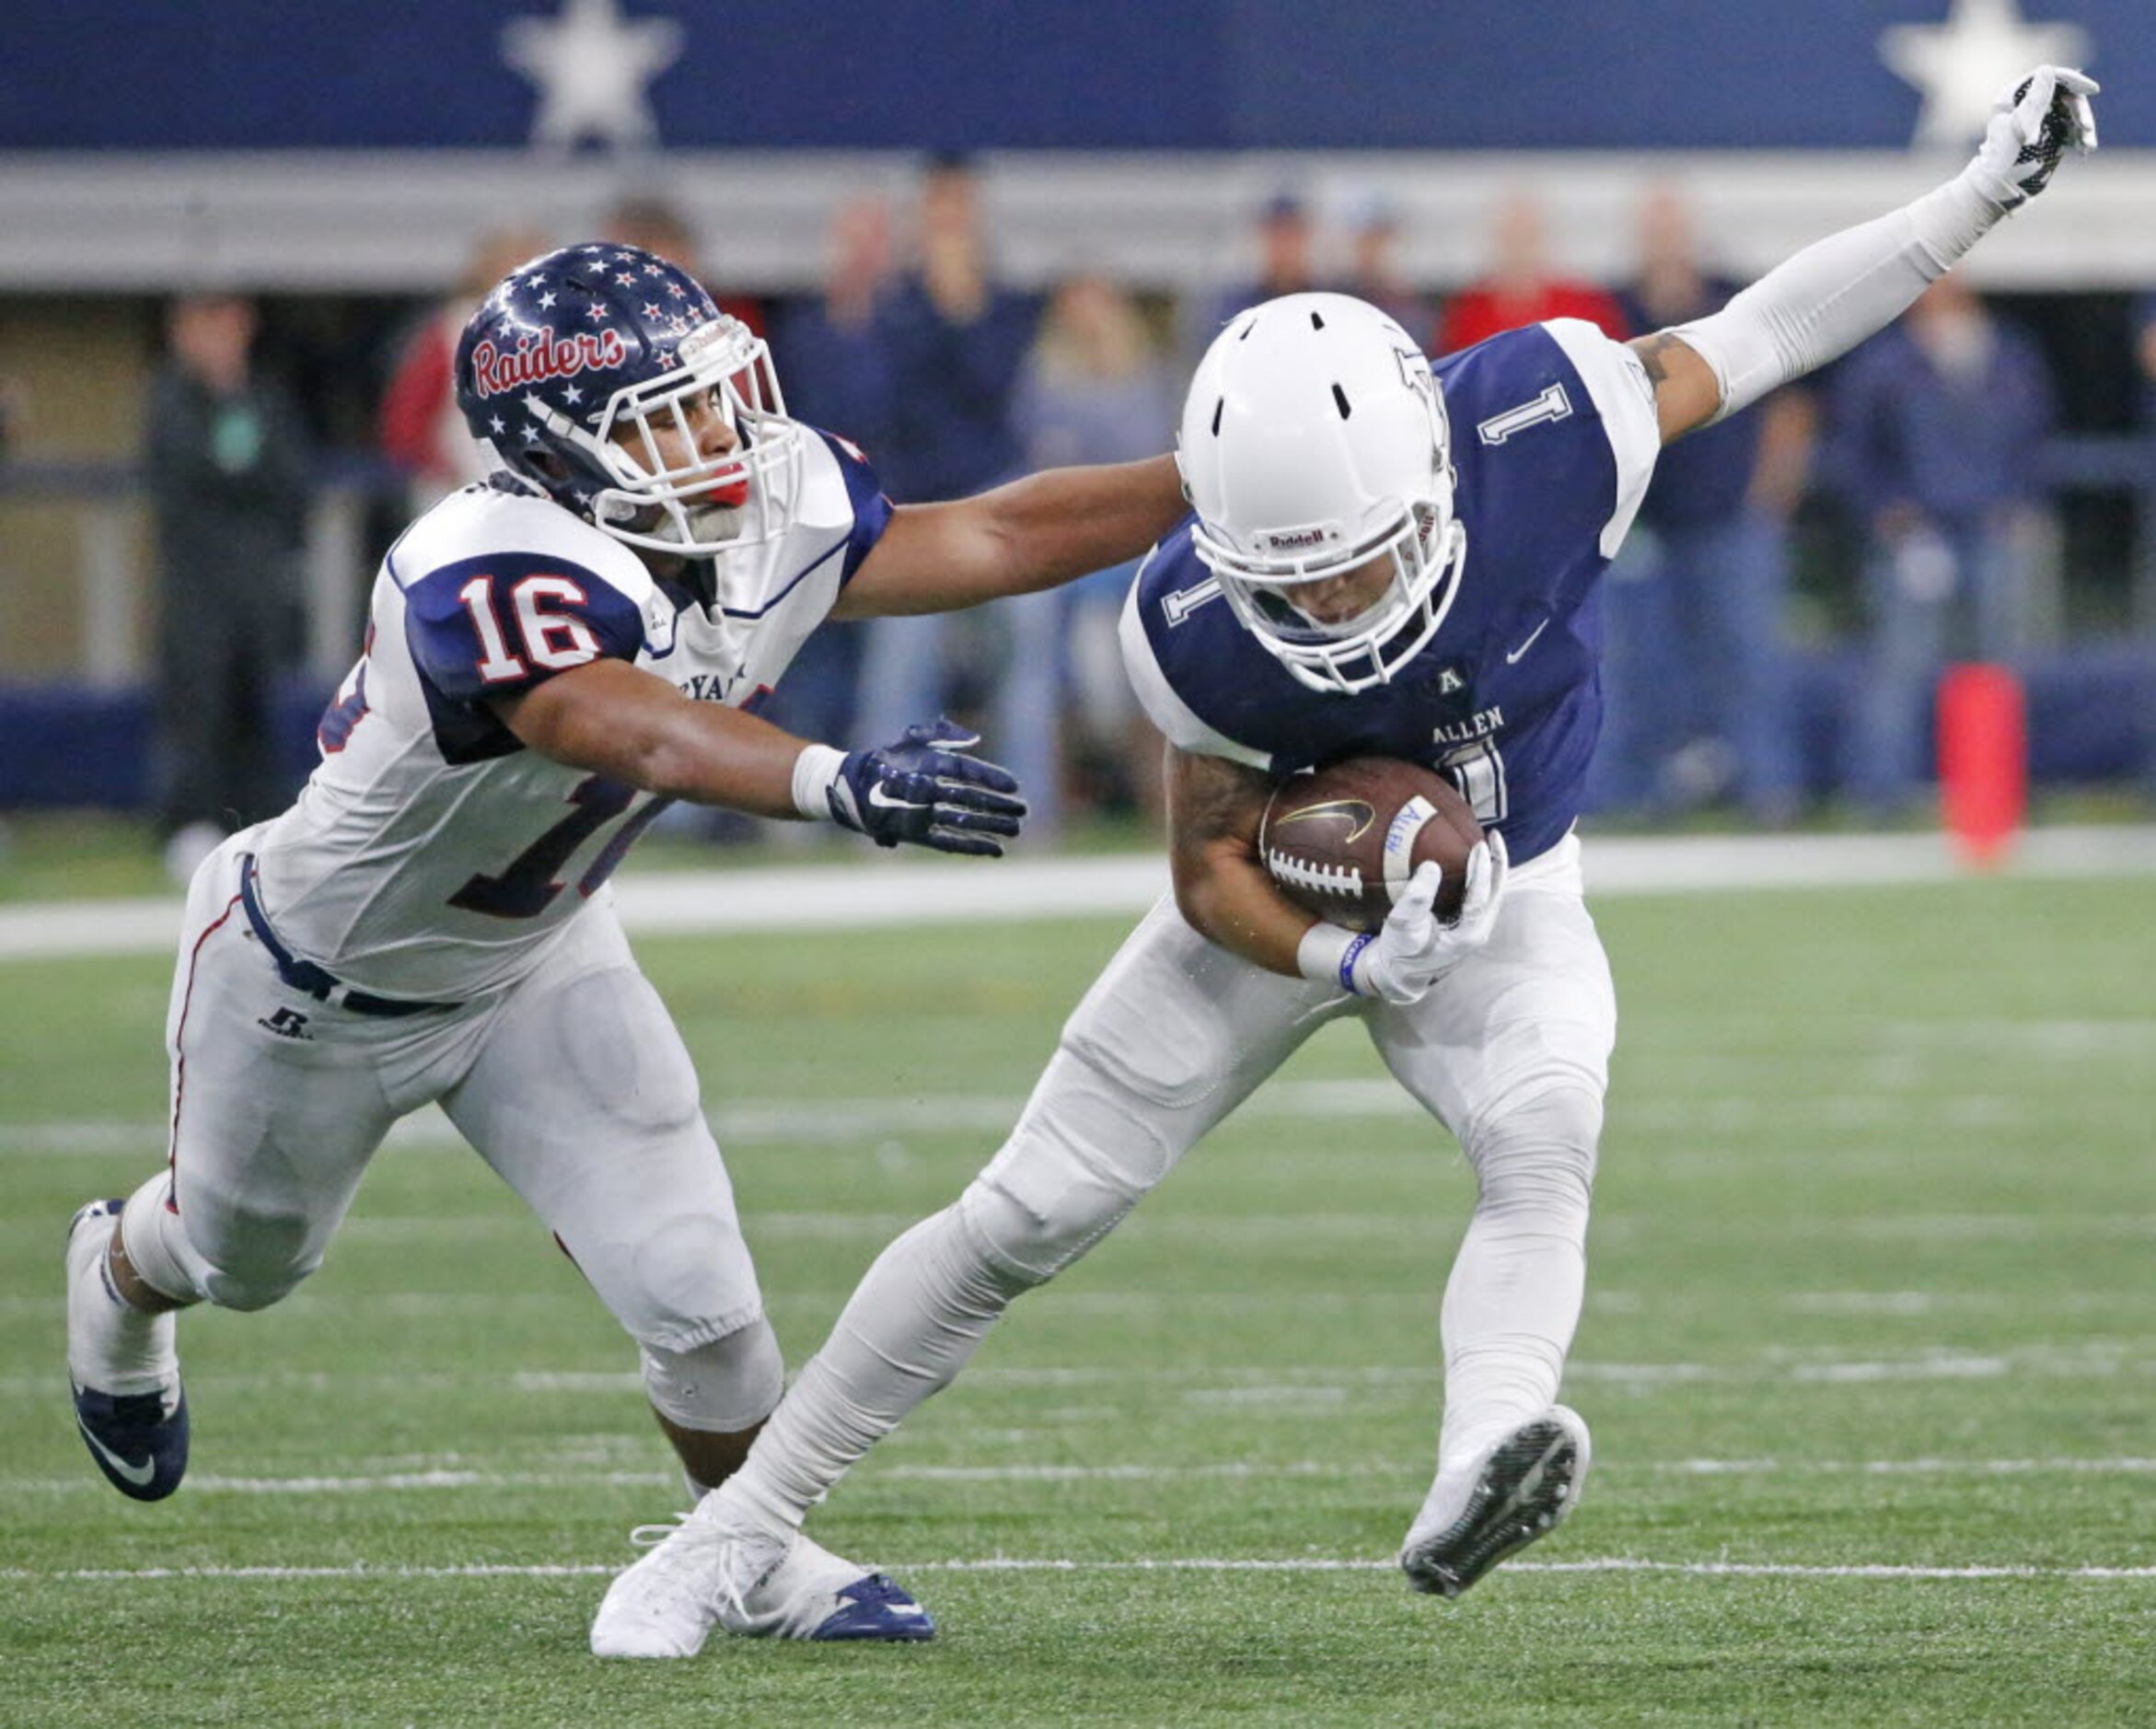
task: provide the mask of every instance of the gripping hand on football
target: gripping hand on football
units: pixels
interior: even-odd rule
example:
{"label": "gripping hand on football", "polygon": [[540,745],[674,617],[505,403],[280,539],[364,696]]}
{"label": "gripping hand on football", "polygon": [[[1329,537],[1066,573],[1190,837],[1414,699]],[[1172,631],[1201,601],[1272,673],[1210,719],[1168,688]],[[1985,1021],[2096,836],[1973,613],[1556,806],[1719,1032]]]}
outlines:
{"label": "gripping hand on football", "polygon": [[1983,143],[1964,174],[1989,202],[2009,212],[2045,190],[2067,148],[2084,155],[2096,149],[2097,136],[2090,98],[2100,91],[2097,82],[2077,70],[2046,65],[2015,81],[1997,98]]}
{"label": "gripping hand on football", "polygon": [[1419,866],[1380,930],[1352,944],[1339,964],[1340,981],[1357,993],[1402,1006],[1419,1001],[1432,986],[1486,943],[1494,925],[1508,865],[1502,834],[1491,832],[1469,853],[1461,911],[1451,923],[1440,922],[1433,910],[1442,875],[1434,861]]}
{"label": "gripping hand on football", "polygon": [[906,842],[953,853],[1002,856],[1001,840],[1017,835],[1026,807],[1014,777],[1002,768],[968,754],[980,741],[978,736],[942,718],[908,727],[903,737],[886,747],[843,754],[829,747],[812,745],[802,751],[794,770],[794,802],[805,817],[824,818],[889,848]]}

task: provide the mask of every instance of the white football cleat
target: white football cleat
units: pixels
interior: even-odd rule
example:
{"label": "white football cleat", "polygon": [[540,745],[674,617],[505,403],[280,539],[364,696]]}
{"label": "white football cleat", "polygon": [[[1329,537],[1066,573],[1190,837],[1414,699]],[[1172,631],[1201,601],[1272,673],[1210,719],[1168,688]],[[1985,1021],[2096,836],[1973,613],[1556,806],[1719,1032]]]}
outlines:
{"label": "white football cleat", "polygon": [[1578,1503],[1590,1461],[1590,1439],[1584,1421],[1567,1407],[1555,1406],[1501,1435],[1465,1470],[1441,1473],[1411,1526],[1397,1560],[1415,1589],[1449,1597],[1458,1596],[1499,1561],[1554,1529]]}
{"label": "white football cleat", "polygon": [[614,1580],[595,1618],[589,1640],[594,1655],[604,1657],[684,1657],[697,1654],[714,1626],[737,1635],[818,1641],[921,1641],[933,1637],[934,1626],[927,1613],[890,1579],[832,1555],[807,1538],[737,1520],[715,1494],[674,1526],[639,1527],[632,1540],[654,1545],[648,1553]]}

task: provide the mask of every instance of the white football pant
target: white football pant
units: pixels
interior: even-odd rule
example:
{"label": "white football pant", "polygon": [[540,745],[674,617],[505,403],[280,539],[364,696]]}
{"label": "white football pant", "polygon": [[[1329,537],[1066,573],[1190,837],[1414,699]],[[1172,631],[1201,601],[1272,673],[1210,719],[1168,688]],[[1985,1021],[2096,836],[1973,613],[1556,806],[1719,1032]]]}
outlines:
{"label": "white football pant", "polygon": [[1446,1288],[1441,1318],[1446,1388],[1440,1460],[1466,1458],[1489,1437],[1553,1403],[1582,1299],[1584,1236],[1616,1015],[1608,966],[1582,898],[1576,838],[1512,871],[1490,940],[1414,1006],[1392,1007],[1262,970],[1197,934],[1167,899],[1141,923],[1078,1007],[1009,1140],[955,1204],[908,1231],[881,1255],[762,1434],[744,1469],[721,1491],[764,1516],[795,1523],[864,1450],[959,1371],[1014,1295],[1053,1276],[1107,1232],[1318,1026],[1343,1014],[1360,1016],[1391,1073],[1461,1143],[1478,1179],[1478,1200]]}
{"label": "white football pant", "polygon": [[[570,923],[539,967],[507,988],[457,1007],[391,1018],[330,1006],[284,982],[238,898],[243,833],[214,853],[192,880],[168,1022],[171,1080],[170,1167],[132,1198],[122,1224],[130,1257],[151,1284],[171,1295],[249,1310],[278,1301],[319,1265],[371,1156],[397,1119],[435,1102],[492,1167],[527,1202],[643,1352],[647,1382],[661,1410],[685,1428],[730,1432],[759,1421],[777,1400],[782,1375],[724,1166],[704,1120],[690,1058],[659,998],[637,969],[610,903],[594,904]],[[685,1374],[684,1356],[709,1355],[711,1373]],[[691,1383],[694,1399],[668,1398],[669,1390]]]}

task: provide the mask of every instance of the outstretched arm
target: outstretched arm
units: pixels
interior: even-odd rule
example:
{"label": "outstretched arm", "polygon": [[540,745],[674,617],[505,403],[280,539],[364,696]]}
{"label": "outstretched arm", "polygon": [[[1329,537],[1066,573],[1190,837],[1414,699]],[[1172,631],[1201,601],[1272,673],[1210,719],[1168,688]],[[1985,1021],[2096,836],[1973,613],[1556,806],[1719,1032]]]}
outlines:
{"label": "outstretched arm", "polygon": [[2000,95],[1982,147],[1958,177],[1888,215],[1829,237],[1784,261],[1712,316],[1633,342],[1654,389],[1663,442],[1737,412],[1774,388],[1827,363],[1893,320],[2001,218],[2044,189],[2066,149],[2093,150],[2097,137],[2089,99],[2097,83],[2071,69],[2042,67]]}
{"label": "outstretched arm", "polygon": [[1047,470],[964,501],[900,506],[832,610],[840,618],[940,611],[976,605],[1002,597],[1046,588],[1138,558],[1178,523],[1188,511],[1174,458],[1165,455],[1139,462]]}
{"label": "outstretched arm", "polygon": [[1026,807],[1008,772],[970,755],[978,737],[945,722],[917,725],[891,745],[848,753],[803,740],[740,710],[687,698],[667,680],[620,660],[602,657],[493,702],[491,708],[521,743],[555,761],[600,773],[644,791],[771,818],[829,820],[887,847],[912,843],[948,853],[1000,857],[1002,840],[1017,835]]}

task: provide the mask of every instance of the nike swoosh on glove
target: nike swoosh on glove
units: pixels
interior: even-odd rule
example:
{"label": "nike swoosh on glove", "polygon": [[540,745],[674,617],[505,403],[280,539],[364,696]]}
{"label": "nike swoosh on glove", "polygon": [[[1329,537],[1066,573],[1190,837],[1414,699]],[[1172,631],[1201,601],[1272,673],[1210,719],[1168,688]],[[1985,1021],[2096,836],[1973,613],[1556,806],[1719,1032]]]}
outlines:
{"label": "nike swoosh on glove", "polygon": [[888,848],[909,842],[952,853],[1001,857],[1001,840],[1017,836],[1026,807],[1014,779],[1006,770],[968,754],[980,741],[979,736],[944,718],[910,726],[900,739],[886,747],[852,752],[840,760],[825,791],[832,820]]}
{"label": "nike swoosh on glove", "polygon": [[2067,148],[2084,155],[2097,148],[2097,135],[2090,98],[2101,90],[2097,82],[2076,69],[2043,66],[2016,81],[1998,97],[1982,145],[1964,173],[1986,197],[2003,210],[2012,210],[2045,190]]}

